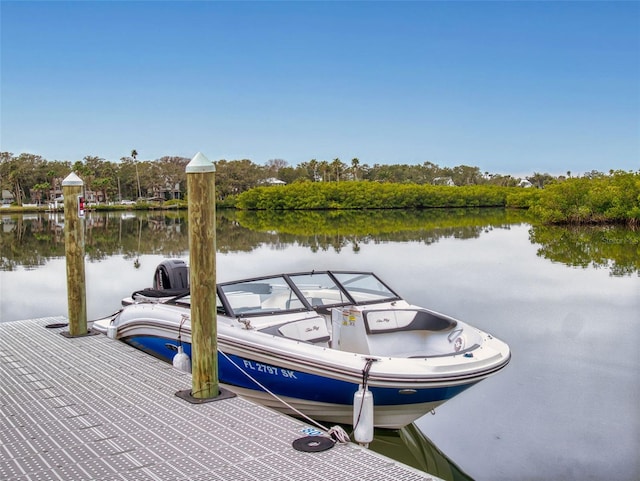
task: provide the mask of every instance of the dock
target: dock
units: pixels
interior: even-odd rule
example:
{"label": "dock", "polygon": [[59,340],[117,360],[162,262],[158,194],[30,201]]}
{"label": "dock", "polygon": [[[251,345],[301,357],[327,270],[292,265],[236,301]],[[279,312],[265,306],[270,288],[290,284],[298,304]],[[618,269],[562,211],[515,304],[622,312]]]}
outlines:
{"label": "dock", "polygon": [[322,434],[315,427],[239,397],[194,405],[176,396],[176,392],[191,388],[192,376],[129,346],[101,335],[68,338],[62,335],[63,327],[50,327],[67,321],[62,316],[0,323],[0,480],[35,480],[126,480],[139,481],[190,480],[194,481],[217,480],[275,480],[410,481],[439,479],[352,443],[338,444],[323,452],[304,452],[293,449],[292,442],[310,434]]}

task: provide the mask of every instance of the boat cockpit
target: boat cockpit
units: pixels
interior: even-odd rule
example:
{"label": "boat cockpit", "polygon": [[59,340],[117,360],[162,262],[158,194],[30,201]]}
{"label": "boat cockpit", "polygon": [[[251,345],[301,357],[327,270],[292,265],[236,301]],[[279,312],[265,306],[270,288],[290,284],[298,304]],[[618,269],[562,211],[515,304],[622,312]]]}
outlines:
{"label": "boat cockpit", "polygon": [[[443,356],[473,349],[481,341],[452,318],[429,310],[410,305],[372,273],[353,271],[311,271],[254,278],[217,284],[217,314],[231,322],[239,321],[244,327],[272,335],[340,350],[380,356],[425,357]],[[188,286],[184,285],[184,265],[170,265],[165,271],[155,276],[179,294],[164,302],[188,307],[190,303]],[[147,303],[162,297],[162,291],[144,290],[133,294]],[[178,279],[180,286],[173,286],[168,279]],[[176,267],[180,274],[171,271]]]}

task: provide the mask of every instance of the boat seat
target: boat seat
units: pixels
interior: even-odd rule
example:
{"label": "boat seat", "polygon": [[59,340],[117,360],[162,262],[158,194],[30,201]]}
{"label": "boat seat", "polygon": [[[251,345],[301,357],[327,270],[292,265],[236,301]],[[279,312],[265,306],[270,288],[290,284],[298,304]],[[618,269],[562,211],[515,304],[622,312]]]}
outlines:
{"label": "boat seat", "polygon": [[457,321],[435,313],[420,309],[407,308],[409,309],[384,309],[336,311],[332,319],[333,323],[334,337],[337,341],[336,345],[339,350],[361,353],[369,355],[403,357],[423,357],[448,353],[452,351],[452,345],[448,340],[448,333],[457,325]]}
{"label": "boat seat", "polygon": [[425,310],[417,309],[408,309],[404,310],[377,310],[365,311],[366,325],[365,325],[367,333],[373,335],[393,332],[410,331],[429,331],[433,332],[442,331],[447,331],[453,329],[458,323],[454,320]]}
{"label": "boat seat", "polygon": [[369,354],[381,356],[412,358],[439,357],[437,356],[450,355],[453,351],[453,345],[447,341],[446,335],[438,335],[438,332],[421,330],[419,331],[402,331],[390,332],[374,336],[369,334],[368,339]]}
{"label": "boat seat", "polygon": [[325,320],[320,317],[315,317],[313,318],[300,320],[292,322],[279,326],[278,331],[281,336],[315,344],[328,344],[330,337]]}
{"label": "boat seat", "polygon": [[241,292],[234,293],[227,293],[227,298],[231,304],[231,307],[236,314],[251,311],[260,311],[262,308],[260,295],[251,293]]}
{"label": "boat seat", "polygon": [[290,294],[282,293],[278,293],[272,295],[265,299],[262,303],[262,308],[265,310],[289,310],[302,309],[305,307],[300,300],[296,298],[292,298]]}
{"label": "boat seat", "polygon": [[275,326],[271,326],[260,331],[262,332],[279,336],[298,341],[311,343],[317,345],[328,347],[330,337],[325,320],[321,317],[312,317],[314,318],[303,319]]}

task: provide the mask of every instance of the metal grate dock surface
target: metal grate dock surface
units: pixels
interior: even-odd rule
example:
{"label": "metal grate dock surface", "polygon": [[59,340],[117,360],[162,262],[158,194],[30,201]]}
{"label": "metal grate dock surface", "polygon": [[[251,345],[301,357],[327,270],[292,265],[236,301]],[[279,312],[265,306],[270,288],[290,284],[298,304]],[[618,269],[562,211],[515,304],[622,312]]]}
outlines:
{"label": "metal grate dock surface", "polygon": [[191,480],[195,481],[214,480],[332,480],[405,481],[438,479],[352,444],[340,445],[321,453],[303,453],[291,448],[292,441],[307,434],[303,430],[311,428],[304,423],[238,397],[194,406],[175,396],[175,392],[191,388],[191,376],[132,348],[101,335],[67,339],[58,333],[64,329],[46,329],[47,324],[65,322],[63,317],[0,323],[0,480]]}

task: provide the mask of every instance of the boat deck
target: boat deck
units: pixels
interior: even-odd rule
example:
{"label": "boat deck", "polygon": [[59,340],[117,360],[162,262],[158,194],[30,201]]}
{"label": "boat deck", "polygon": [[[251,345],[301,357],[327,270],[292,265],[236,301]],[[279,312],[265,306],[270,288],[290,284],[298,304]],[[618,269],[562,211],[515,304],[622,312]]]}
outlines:
{"label": "boat deck", "polygon": [[5,480],[202,480],[296,480],[317,479],[346,481],[351,480],[435,480],[439,479],[353,444],[340,444],[326,451],[314,453],[297,451],[292,446],[293,441],[316,431],[312,426],[238,397],[200,404],[191,404],[175,395],[177,391],[191,389],[191,376],[126,345],[101,335],[71,338],[60,335],[64,328],[44,328],[50,324],[67,322],[62,317],[0,323],[0,479]]}

